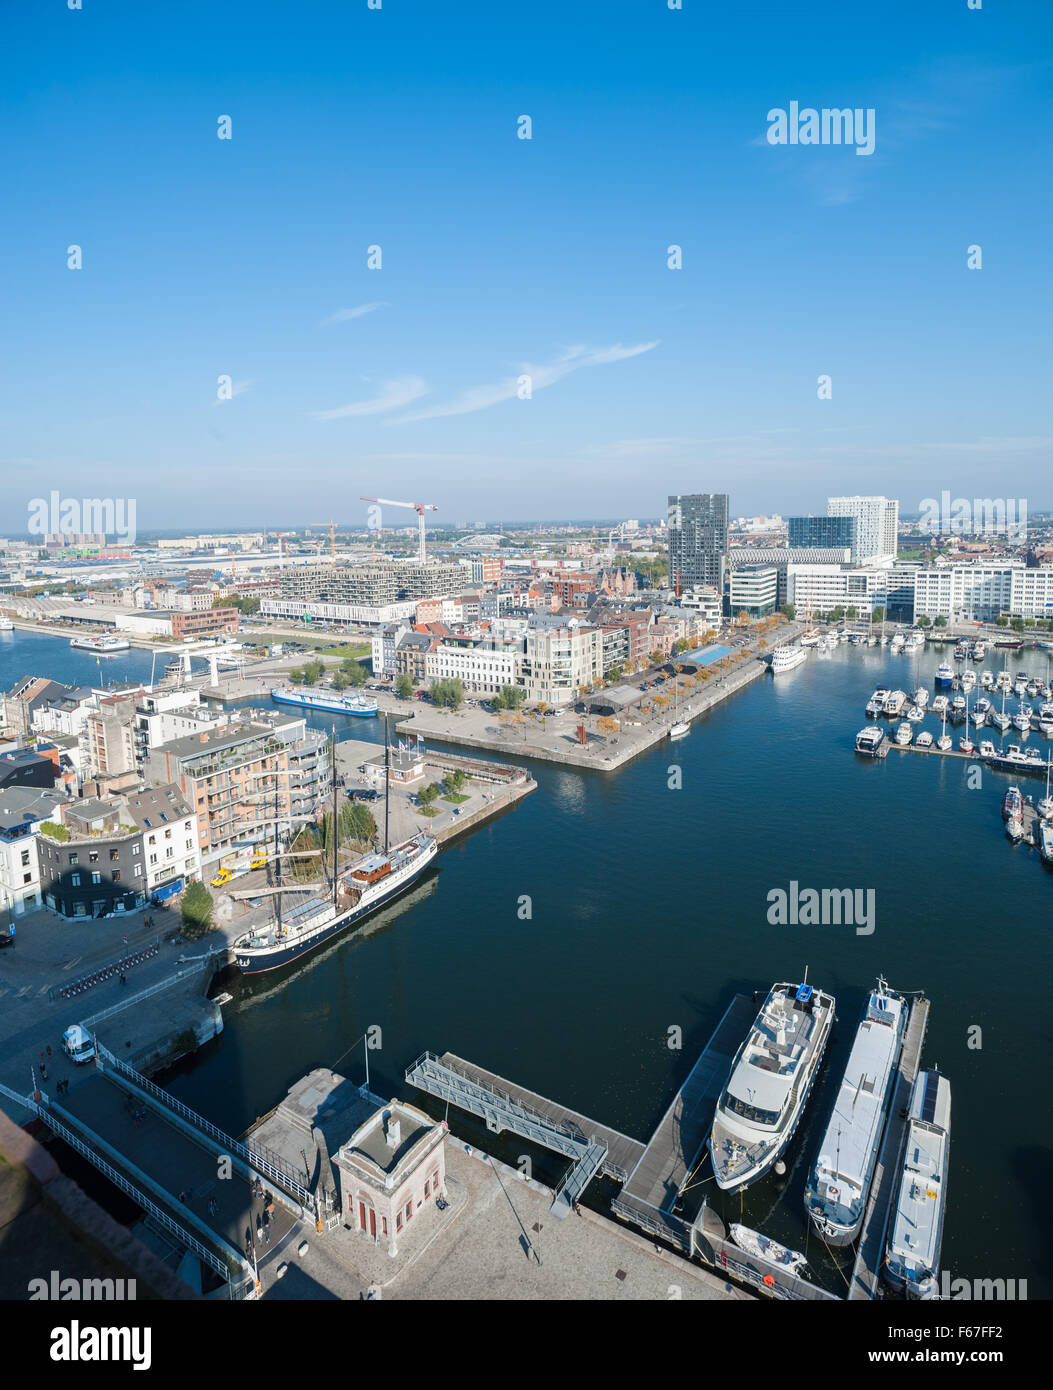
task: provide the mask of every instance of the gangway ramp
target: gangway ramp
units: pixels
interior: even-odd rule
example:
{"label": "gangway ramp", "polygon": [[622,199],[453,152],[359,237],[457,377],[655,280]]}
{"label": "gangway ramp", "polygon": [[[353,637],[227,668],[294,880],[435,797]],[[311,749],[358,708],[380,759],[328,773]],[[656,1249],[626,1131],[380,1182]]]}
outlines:
{"label": "gangway ramp", "polygon": [[895,1197],[906,1124],[905,1114],[920,1065],[920,1058],[928,1023],[930,1000],[919,995],[912,1005],[900,1057],[899,1066],[888,1113],[888,1118],[861,1230],[848,1295],[849,1301],[869,1300],[877,1297],[888,1222]]}
{"label": "gangway ramp", "polygon": [[492,1133],[511,1132],[572,1160],[572,1168],[557,1191],[552,1214],[564,1216],[594,1176],[601,1173],[623,1181],[645,1151],[642,1143],[452,1054],[425,1053],[404,1073],[408,1083],[483,1119]]}

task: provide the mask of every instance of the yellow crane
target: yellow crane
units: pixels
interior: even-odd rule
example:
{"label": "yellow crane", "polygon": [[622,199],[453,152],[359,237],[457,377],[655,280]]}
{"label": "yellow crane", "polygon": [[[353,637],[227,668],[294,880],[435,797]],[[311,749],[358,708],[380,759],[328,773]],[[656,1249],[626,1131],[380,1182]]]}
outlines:
{"label": "yellow crane", "polygon": [[311,523],[312,527],[317,526],[324,528],[328,526],[330,536],[331,556],[334,566],[336,562],[335,537],[335,527],[336,523],[333,520],[328,523]]}

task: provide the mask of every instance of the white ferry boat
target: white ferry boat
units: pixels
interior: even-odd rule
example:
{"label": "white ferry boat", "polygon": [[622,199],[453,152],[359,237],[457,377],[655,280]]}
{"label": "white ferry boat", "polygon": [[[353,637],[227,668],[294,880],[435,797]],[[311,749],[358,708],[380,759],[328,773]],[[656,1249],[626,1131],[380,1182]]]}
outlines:
{"label": "white ferry boat", "polygon": [[881,979],[869,997],[860,1022],[824,1138],[805,1189],[804,1202],[815,1227],[829,1246],[843,1246],[854,1240],[860,1230],[885,1122],[907,1016],[906,1000],[890,991]]}
{"label": "white ferry boat", "polygon": [[910,1102],[901,1173],[886,1248],[884,1274],[890,1284],[906,1291],[908,1298],[931,1299],[938,1295],[938,1276],[944,1224],[949,1156],[951,1101],[950,1084],[942,1074],[934,1071],[919,1073]]}
{"label": "white ferry boat", "polygon": [[771,662],[771,671],[774,676],[795,669],[808,659],[808,650],[797,646],[784,646],[777,649],[773,654]]}
{"label": "white ferry boat", "polygon": [[270,694],[272,699],[280,703],[350,715],[373,716],[377,714],[379,704],[375,698],[330,690],[289,686],[280,686],[271,689]]}
{"label": "white ferry boat", "polygon": [[322,945],[411,886],[437,854],[437,840],[425,834],[419,834],[387,850],[370,854],[339,879],[336,901],[316,897],[302,903],[277,921],[254,927],[234,940],[233,950],[237,966],[246,974],[265,972],[284,966]]}
{"label": "white ferry boat", "polygon": [[835,998],[806,983],[798,985],[774,984],[733,1063],[727,1084],[718,1103],[708,1144],[715,1180],[720,1188],[731,1193],[742,1191],[763,1176],[774,1165],[792,1137],[811,1090],[830,1032],[835,1010]]}
{"label": "white ferry boat", "polygon": [[75,637],[70,640],[71,648],[91,650],[99,654],[109,654],[129,649],[131,643],[126,639],[109,635],[107,636],[92,636]]}

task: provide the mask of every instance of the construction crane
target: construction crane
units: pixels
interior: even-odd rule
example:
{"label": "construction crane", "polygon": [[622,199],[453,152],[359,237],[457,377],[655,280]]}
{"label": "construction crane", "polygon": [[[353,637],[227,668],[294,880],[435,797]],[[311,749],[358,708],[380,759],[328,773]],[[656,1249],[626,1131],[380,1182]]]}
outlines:
{"label": "construction crane", "polygon": [[330,537],[332,563],[336,565],[335,534],[335,522],[331,521],[328,523],[313,523],[310,525],[324,528],[328,526]]}
{"label": "construction crane", "polygon": [[425,527],[424,512],[428,510],[439,510],[435,504],[423,504],[415,502],[396,501],[369,497],[361,497],[360,499],[386,506],[404,507],[416,510],[418,518],[419,536],[419,560],[422,565],[426,560]]}

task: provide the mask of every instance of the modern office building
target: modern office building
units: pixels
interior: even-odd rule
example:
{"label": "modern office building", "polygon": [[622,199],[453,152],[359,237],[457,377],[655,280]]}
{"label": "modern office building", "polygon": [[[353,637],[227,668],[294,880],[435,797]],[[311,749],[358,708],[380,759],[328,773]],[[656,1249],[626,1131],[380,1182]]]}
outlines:
{"label": "modern office building", "polygon": [[[1026,585],[1025,574],[1053,576],[1053,571],[1027,571],[1021,560],[999,560],[935,566],[918,570],[916,578],[914,617],[945,618],[948,622],[993,620],[1002,615],[1025,616],[1023,612],[1017,613],[1015,604],[1028,602],[1033,610],[1039,599],[1044,599],[1045,586]],[[1038,616],[1032,610],[1026,616]]]}
{"label": "modern office building", "polygon": [[833,515],[829,516],[792,516],[787,519],[788,545],[790,549],[796,551],[815,548],[825,548],[848,549],[850,553],[857,547],[858,529],[858,518],[853,515]]}
{"label": "modern office building", "polygon": [[829,518],[847,517],[856,519],[856,539],[851,551],[851,562],[856,565],[892,562],[895,558],[898,550],[898,501],[879,496],[828,497],[827,512]]}
{"label": "modern office building", "polygon": [[744,611],[751,620],[769,616],[776,611],[778,592],[778,570],[775,566],[755,565],[736,568],[729,571],[729,606],[732,619],[737,618]]}
{"label": "modern office building", "polygon": [[723,591],[725,557],[728,549],[728,494],[686,494],[668,496],[669,584],[676,591],[699,585],[712,585]]}

